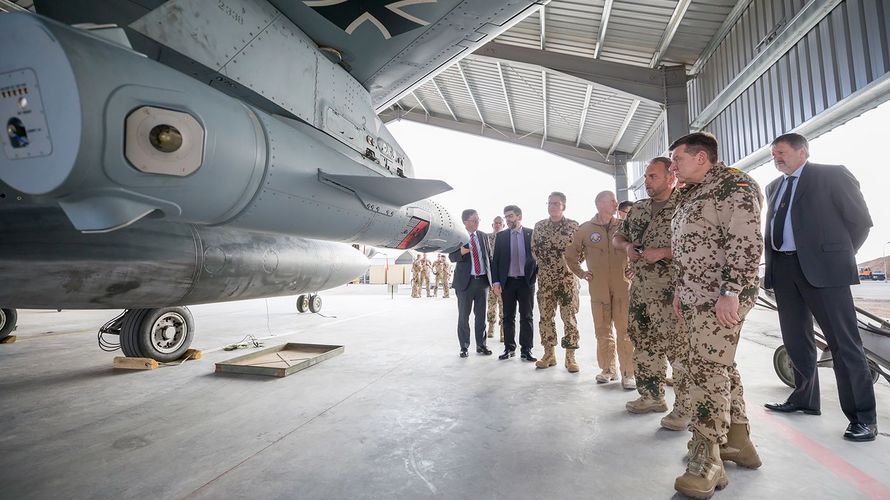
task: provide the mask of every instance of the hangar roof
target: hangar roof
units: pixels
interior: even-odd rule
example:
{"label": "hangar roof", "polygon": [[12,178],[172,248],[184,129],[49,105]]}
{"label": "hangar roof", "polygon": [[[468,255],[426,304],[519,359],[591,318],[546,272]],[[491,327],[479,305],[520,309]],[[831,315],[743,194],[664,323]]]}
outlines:
{"label": "hangar roof", "polygon": [[689,72],[699,68],[751,0],[553,0],[500,35],[495,40],[433,78],[399,101],[394,109],[382,114],[385,119],[409,119],[539,147],[580,161],[605,172],[614,173],[612,158],[616,153],[631,156],[663,120],[664,98],[662,90],[635,92],[631,84],[644,85],[659,77],[659,68],[684,64]]}

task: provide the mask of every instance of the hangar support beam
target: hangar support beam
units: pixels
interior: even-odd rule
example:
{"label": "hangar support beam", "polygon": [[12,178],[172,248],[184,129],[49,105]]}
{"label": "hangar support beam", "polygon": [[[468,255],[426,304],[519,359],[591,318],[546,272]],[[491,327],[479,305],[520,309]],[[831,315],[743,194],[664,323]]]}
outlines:
{"label": "hangar support beam", "polygon": [[[600,172],[610,175],[616,175],[616,166],[597,151],[576,147],[572,144],[565,144],[549,139],[542,142],[539,136],[513,134],[510,130],[497,128],[477,122],[465,120],[458,122],[442,116],[430,115],[415,111],[403,111],[391,108],[379,114],[380,119],[386,123],[398,120],[405,120],[432,125],[439,127],[511,143],[518,144],[544,150],[556,155],[582,164]],[[625,155],[620,150],[614,156]],[[626,190],[626,173],[625,175],[625,192]]]}
{"label": "hangar support beam", "polygon": [[556,71],[590,82],[600,84],[628,94],[634,97],[660,104],[664,102],[663,74],[660,70],[617,63],[530,48],[490,42],[474,52],[470,57],[494,59],[498,61],[531,65]]}

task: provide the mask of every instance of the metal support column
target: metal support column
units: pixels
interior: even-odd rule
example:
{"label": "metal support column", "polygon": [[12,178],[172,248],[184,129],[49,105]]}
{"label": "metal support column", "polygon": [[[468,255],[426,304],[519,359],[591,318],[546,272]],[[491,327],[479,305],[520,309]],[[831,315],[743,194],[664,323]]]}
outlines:
{"label": "metal support column", "polygon": [[664,68],[664,90],[665,100],[667,136],[669,144],[683,136],[688,134],[690,130],[689,125],[687,82],[686,70],[685,66],[670,66]]}
{"label": "metal support column", "polygon": [[618,202],[629,200],[628,189],[628,179],[627,166],[628,156],[623,154],[615,154],[613,157],[614,165],[615,191]]}

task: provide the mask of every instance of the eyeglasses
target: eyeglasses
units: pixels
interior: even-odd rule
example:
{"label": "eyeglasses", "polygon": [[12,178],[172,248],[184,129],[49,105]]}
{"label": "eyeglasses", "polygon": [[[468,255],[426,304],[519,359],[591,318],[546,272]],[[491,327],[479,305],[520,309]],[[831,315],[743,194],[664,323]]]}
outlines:
{"label": "eyeglasses", "polygon": [[554,201],[556,202],[549,202],[548,201],[547,206],[562,206],[562,202],[558,201]]}

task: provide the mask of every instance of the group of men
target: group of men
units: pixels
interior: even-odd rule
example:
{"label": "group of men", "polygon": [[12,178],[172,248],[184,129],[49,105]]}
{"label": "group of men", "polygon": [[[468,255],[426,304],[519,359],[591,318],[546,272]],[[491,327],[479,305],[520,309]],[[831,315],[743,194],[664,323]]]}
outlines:
{"label": "group of men", "polygon": [[[775,290],[783,339],[794,366],[796,387],[786,402],[764,405],[772,411],[820,414],[819,393],[812,319],[814,315],[826,337],[833,359],[842,409],[850,422],[843,438],[853,441],[872,441],[877,433],[874,393],[858,329],[849,285],[858,283],[855,255],[873,225],[856,179],[842,166],[809,163],[809,146],[803,135],[785,134],[772,141],[773,162],[784,175],[766,187],[766,239],[761,228],[762,193],[752,177],[717,160],[718,144],[714,135],[693,132],[670,145],[671,157],[656,157],[647,164],[644,180],[648,198],[631,205],[625,218],[616,217],[619,205],[613,192],[604,191],[595,196],[596,216],[582,224],[565,217],[566,196],[558,191],[548,195],[548,217],[530,229],[522,226],[522,210],[513,204],[503,208],[507,231],[496,217],[491,235],[479,231],[479,215],[473,208],[462,211],[470,242],[448,255],[455,266],[454,288],[458,299],[458,334],[461,357],[467,357],[470,344],[469,314],[474,312],[476,353],[491,355],[487,342],[499,310],[504,350],[499,360],[514,358],[516,347],[515,317],[518,309],[520,357],[542,370],[557,365],[555,315],[558,308],[565,329],[560,342],[568,372],[580,371],[574,352],[580,346],[576,316],[579,306],[579,279],[588,282],[597,348],[598,384],[620,379],[625,389],[637,389],[639,397],[625,405],[631,413],[668,412],[664,394],[670,364],[676,396],[672,411],[660,421],[666,429],[691,431],[686,471],[674,481],[676,490],[693,498],[708,498],[727,485],[723,460],[748,468],[759,468],[762,462],[751,440],[741,380],[735,361],[742,323],[758,297],[760,257],[766,252],[765,286]],[[539,361],[533,354],[533,299],[536,293],[540,315],[538,326],[544,353]]]}
{"label": "group of men", "polygon": [[[411,298],[421,298],[421,290],[425,290],[427,297],[437,297],[440,285],[443,290],[443,298],[450,298],[449,288],[451,269],[450,265],[445,259],[445,255],[439,254],[435,262],[431,263],[425,254],[419,254],[415,256],[415,260],[412,265],[412,285]],[[431,270],[435,278],[434,284],[430,286],[430,274]]]}

